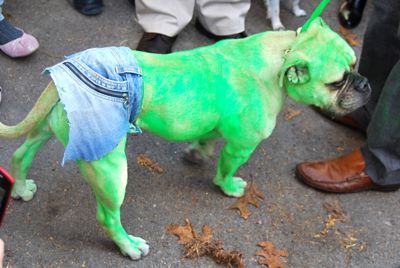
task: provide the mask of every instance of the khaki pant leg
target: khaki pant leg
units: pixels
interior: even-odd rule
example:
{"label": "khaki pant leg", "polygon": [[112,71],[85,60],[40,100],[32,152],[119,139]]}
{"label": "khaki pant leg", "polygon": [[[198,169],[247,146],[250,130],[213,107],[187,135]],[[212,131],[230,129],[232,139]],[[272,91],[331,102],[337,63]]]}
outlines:
{"label": "khaki pant leg", "polygon": [[160,33],[172,37],[177,35],[192,19],[194,10],[195,0],[135,0],[136,8],[136,17],[137,21],[141,26],[145,32]]}
{"label": "khaki pant leg", "polygon": [[218,35],[227,35],[236,34],[245,31],[245,18],[250,7],[250,0],[196,0],[196,6],[198,13],[198,18],[204,27],[212,33]]}

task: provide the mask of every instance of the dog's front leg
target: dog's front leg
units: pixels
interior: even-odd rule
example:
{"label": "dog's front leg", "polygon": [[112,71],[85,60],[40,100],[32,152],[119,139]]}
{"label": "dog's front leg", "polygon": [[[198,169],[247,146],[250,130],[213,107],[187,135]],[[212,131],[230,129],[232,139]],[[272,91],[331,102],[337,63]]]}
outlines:
{"label": "dog's front leg", "polygon": [[77,161],[83,176],[91,187],[95,194],[97,203],[97,220],[120,249],[123,255],[127,255],[134,260],[140,259],[143,256],[147,255],[149,251],[149,247],[146,241],[141,238],[129,235],[122,226],[120,216],[120,208],[124,198],[127,181],[127,161],[125,151],[126,137],[114,150],[99,160],[90,162],[82,161]]}
{"label": "dog's front leg", "polygon": [[305,10],[301,9],[299,5],[300,0],[292,0],[292,10],[295,16],[305,16],[307,15]]}
{"label": "dog's front leg", "polygon": [[234,145],[227,142],[222,149],[217,168],[217,173],[214,179],[214,183],[219,186],[226,195],[235,197],[239,197],[243,195],[246,187],[246,182],[239,177],[233,177],[238,168],[248,160],[251,154],[257,146],[245,146],[244,148],[242,144],[238,145]]}
{"label": "dog's front leg", "polygon": [[272,26],[273,30],[284,30],[285,28],[280,19],[280,1],[278,0],[264,0],[267,7],[267,19],[270,19],[271,21]]}

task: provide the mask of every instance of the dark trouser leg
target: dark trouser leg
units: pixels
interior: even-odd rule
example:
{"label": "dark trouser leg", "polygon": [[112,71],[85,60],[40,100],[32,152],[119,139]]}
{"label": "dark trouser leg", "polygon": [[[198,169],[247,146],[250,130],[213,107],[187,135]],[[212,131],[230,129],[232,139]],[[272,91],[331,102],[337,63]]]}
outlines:
{"label": "dark trouser leg", "polygon": [[362,148],[362,152],[366,162],[366,172],[376,184],[383,185],[400,185],[400,59],[391,72],[382,88],[382,92],[373,114],[367,130],[367,143]]}
{"label": "dark trouser leg", "polygon": [[363,126],[367,126],[371,118],[386,80],[393,67],[400,58],[400,39],[399,35],[400,11],[400,0],[386,0],[384,1],[374,1],[374,9],[372,14],[365,34],[363,47],[360,61],[359,70],[360,74],[366,76],[370,82],[372,89],[372,94],[369,103],[365,106],[352,113],[353,118]]}

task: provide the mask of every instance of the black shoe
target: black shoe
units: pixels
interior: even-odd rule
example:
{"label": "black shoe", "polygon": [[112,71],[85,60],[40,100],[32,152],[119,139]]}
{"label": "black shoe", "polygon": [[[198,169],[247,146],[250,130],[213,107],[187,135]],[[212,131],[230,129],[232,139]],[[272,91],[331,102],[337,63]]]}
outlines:
{"label": "black shoe", "polygon": [[172,37],[170,37],[162,34],[156,33],[147,33],[145,32],[142,37],[136,49],[136,50],[160,54],[166,54],[171,53],[172,49],[172,45],[173,45],[177,37],[178,36]]}
{"label": "black shoe", "polygon": [[218,41],[226,39],[237,39],[244,38],[248,36],[246,32],[245,31],[240,33],[229,35],[216,35],[210,32],[201,24],[199,20],[196,20],[195,25],[196,29],[201,33],[211,39]]}
{"label": "black shoe", "polygon": [[88,16],[92,16],[100,14],[103,10],[104,7],[103,2],[102,0],[73,0],[73,5],[76,10],[82,14]]}
{"label": "black shoe", "polygon": [[363,11],[365,7],[366,3],[367,0],[344,0],[343,2],[342,0],[339,10],[339,21],[342,26],[349,29],[354,28],[359,24],[362,18]]}
{"label": "black shoe", "polygon": [[134,8],[135,6],[135,0],[128,0],[131,4]]}

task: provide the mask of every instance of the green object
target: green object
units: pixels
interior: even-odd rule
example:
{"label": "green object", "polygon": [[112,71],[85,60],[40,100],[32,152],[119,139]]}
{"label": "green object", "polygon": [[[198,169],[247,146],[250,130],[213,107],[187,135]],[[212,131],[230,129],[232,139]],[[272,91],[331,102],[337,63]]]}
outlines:
{"label": "green object", "polygon": [[301,33],[306,32],[312,22],[318,17],[321,15],[327,5],[330,1],[331,0],[322,0],[322,1],[317,7],[306,22],[301,29]]}
{"label": "green object", "polygon": [[[341,37],[330,29],[321,18],[316,18],[310,22],[307,31],[299,34],[293,31],[260,33],[241,40],[225,40],[210,46],[164,55],[151,54],[138,51],[133,51],[142,69],[144,88],[143,110],[136,122],[142,129],[171,141],[188,141],[193,142],[188,151],[188,156],[205,157],[211,155],[216,139],[223,138],[225,142],[220,153],[214,182],[227,195],[236,197],[243,196],[246,182],[234,174],[248,160],[255,149],[262,141],[270,136],[275,126],[277,118],[287,95],[296,101],[306,104],[313,104],[325,110],[338,111],[338,92],[327,85],[343,79],[345,72],[349,71],[356,60],[353,50]],[[135,260],[148,253],[149,247],[143,239],[131,236],[125,231],[121,223],[120,210],[124,197],[128,176],[125,149],[126,137],[114,150],[100,160],[94,161],[76,161],[83,176],[92,189],[97,202],[97,219],[120,249],[122,253]],[[68,121],[62,104],[58,102],[57,92],[53,82],[45,90],[32,110],[24,120],[15,126],[6,126],[0,123],[0,138],[14,138],[27,134],[27,139],[13,155],[11,171],[16,180],[13,196],[27,201],[33,198],[36,188],[35,182],[26,178],[36,152],[54,135],[65,146],[68,140]],[[162,193],[162,188],[153,190]]]}

